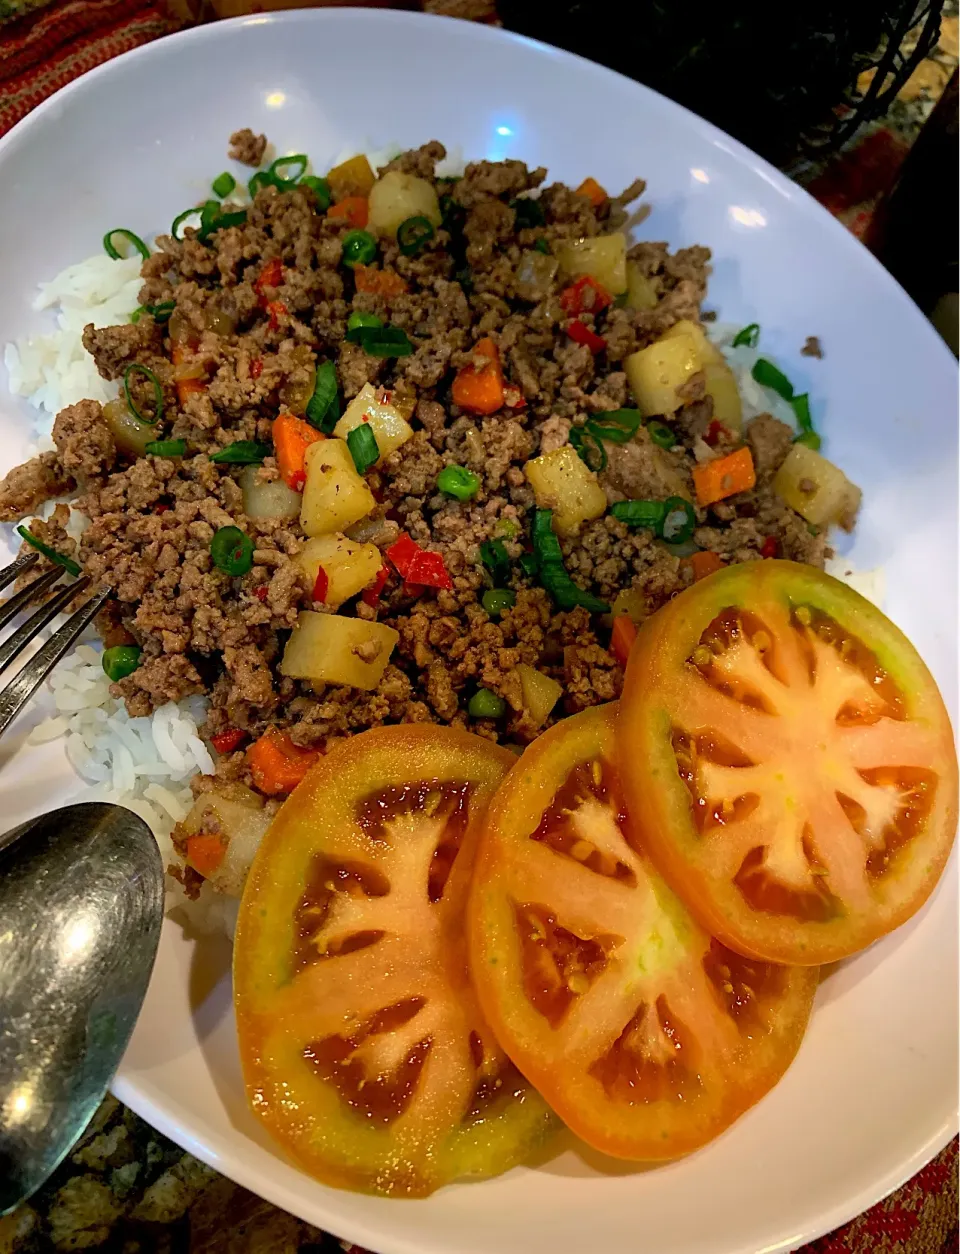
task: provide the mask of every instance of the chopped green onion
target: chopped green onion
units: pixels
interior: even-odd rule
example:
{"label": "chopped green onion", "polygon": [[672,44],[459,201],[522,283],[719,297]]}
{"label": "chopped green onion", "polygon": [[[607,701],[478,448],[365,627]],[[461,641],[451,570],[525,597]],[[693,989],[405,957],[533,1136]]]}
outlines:
{"label": "chopped green onion", "polygon": [[346,340],[355,343],[362,343],[365,334],[372,329],[380,330],[383,326],[382,320],[374,314],[361,311],[354,311],[350,315],[345,336]]}
{"label": "chopped green onion", "polygon": [[627,525],[659,532],[664,516],[666,507],[664,502],[649,500],[627,500],[614,503],[609,510],[612,516]]}
{"label": "chopped green onion", "polygon": [[246,209],[228,213],[222,213],[211,219],[205,229],[201,228],[199,236],[204,242],[213,232],[226,229],[230,227],[243,225],[246,221],[247,216]]}
{"label": "chopped green onion", "polygon": [[347,444],[358,473],[362,475],[379,460],[380,453],[375,434],[369,424],[361,423],[350,430],[347,436]]}
{"label": "chopped green onion", "polygon": [[434,226],[426,216],[418,215],[407,219],[401,223],[397,230],[396,239],[401,252],[404,256],[412,256],[417,254],[429,241],[435,234]]}
{"label": "chopped green onion", "polygon": [[545,225],[545,218],[543,209],[538,200],[527,197],[523,197],[511,201],[509,206],[515,210],[515,226],[517,230]]}
{"label": "chopped green onion", "polygon": [[400,329],[387,326],[363,333],[360,343],[364,351],[373,356],[388,358],[396,358],[410,355],[413,351],[413,347],[407,335]]}
{"label": "chopped green onion", "polygon": [[481,561],[491,575],[496,584],[505,583],[510,573],[510,557],[502,540],[495,539],[482,542],[478,549]]}
{"label": "chopped green onion", "polygon": [[338,386],[335,364],[326,360],[317,367],[313,394],[306,406],[305,416],[312,425],[328,435],[333,429],[340,416],[338,400]]}
{"label": "chopped green onion", "polygon": [[54,563],[61,566],[74,576],[80,576],[81,568],[76,561],[58,552],[35,536],[23,525],[18,525],[16,531],[25,541]]}
{"label": "chopped green onion", "polygon": [[140,315],[146,313],[153,317],[158,324],[168,321],[176,306],[175,301],[171,300],[155,304],[149,304],[138,307],[131,316],[131,323],[138,322]]}
{"label": "chopped green onion", "polygon": [[561,610],[568,610],[580,606],[591,612],[609,613],[609,605],[576,585],[566,570],[559,542],[552,528],[552,510],[538,508],[534,514],[532,533],[536,572],[543,586]]}
{"label": "chopped green onion", "polygon": [[642,415],[638,409],[622,408],[615,410],[602,412],[589,419],[585,425],[596,437],[616,443],[626,443],[634,436],[642,423]]}
{"label": "chopped green onion", "polygon": [[306,175],[300,179],[299,186],[308,188],[313,191],[317,202],[317,207],[320,212],[325,212],[332,202],[331,190],[326,179],[310,175]]}
{"label": "chopped green onion", "polygon": [[248,190],[252,199],[255,199],[258,192],[263,188],[267,186],[277,186],[277,182],[269,172],[261,170],[254,173],[248,183]]}
{"label": "chopped green onion", "polygon": [[760,324],[754,323],[746,326],[739,331],[732,342],[733,347],[742,346],[756,347],[759,341],[760,335]]}
{"label": "chopped green onion", "polygon": [[672,497],[665,502],[663,518],[658,531],[659,536],[668,543],[681,544],[690,538],[696,526],[696,515],[692,504],[684,498]]}
{"label": "chopped green onion", "polygon": [[505,611],[513,607],[516,602],[515,593],[509,589],[496,588],[486,590],[483,594],[481,602],[484,610],[492,617],[497,617]]}
{"label": "chopped green onion", "polygon": [[171,226],[170,233],[174,239],[182,241],[184,237],[182,234],[178,234],[178,229],[186,220],[195,216],[199,219],[197,225],[199,228],[200,210],[194,207],[184,211],[175,218]]}
{"label": "chopped green onion", "polygon": [[150,250],[140,237],[126,228],[114,228],[103,236],[103,246],[108,256],[115,260],[123,259],[123,254],[121,254],[113,243],[113,236],[120,236],[129,241],[145,260],[150,258]]}
{"label": "chopped green onion", "polygon": [[358,264],[368,264],[373,261],[376,255],[377,247],[375,236],[364,230],[358,229],[349,231],[342,242],[341,262],[351,268]]}
{"label": "chopped green onion", "polygon": [[548,242],[545,238],[541,238],[536,240],[533,246],[536,251],[546,255],[550,255],[550,247]]}
{"label": "chopped green onion", "polygon": [[213,537],[210,548],[213,564],[220,570],[232,576],[242,576],[252,568],[254,546],[251,538],[235,526],[227,526],[217,530]]}
{"label": "chopped green onion", "polygon": [[816,451],[820,448],[821,441],[813,426],[809,404],[809,395],[805,393],[791,397],[790,402],[795,414],[800,434],[796,437],[795,442],[800,442]]}
{"label": "chopped green onion", "polygon": [[[123,389],[128,408],[136,420],[147,425],[156,425],[163,413],[163,389],[155,374],[148,368],[141,363],[135,362],[127,366],[123,375]],[[155,405],[155,414],[151,417],[147,416],[140,412],[136,406],[131,395],[130,386],[130,376],[140,374],[151,383],[154,391]]]}
{"label": "chopped green onion", "polygon": [[819,451],[821,444],[821,437],[813,430],[801,432],[795,439],[794,443],[802,444],[810,448],[815,451]]}
{"label": "chopped green onion", "polygon": [[583,462],[593,471],[598,473],[604,469],[607,463],[607,454],[601,442],[587,424],[582,427],[571,427],[569,434],[569,441]]}
{"label": "chopped green onion", "polygon": [[231,193],[236,188],[236,181],[232,174],[225,171],[212,181],[212,189],[216,195],[222,199]]}
{"label": "chopped green onion", "polygon": [[440,491],[461,501],[467,501],[477,494],[480,486],[480,481],[477,475],[468,469],[456,465],[445,467],[437,477],[437,486]]}
{"label": "chopped green onion", "polygon": [[793,398],[794,392],[792,385],[785,375],[769,360],[759,357],[752,368],[752,376],[761,386],[768,387],[788,402]]}
{"label": "chopped green onion", "polygon": [[659,447],[666,449],[672,448],[677,442],[676,437],[672,429],[667,425],[655,419],[648,424],[647,429],[653,443]]}
{"label": "chopped green onion", "polygon": [[[281,190],[287,190],[296,184],[297,180],[304,174],[309,163],[308,157],[304,154],[293,154],[277,158],[270,166],[268,172],[277,187]],[[288,175],[280,172],[289,166],[294,166],[294,172]]]}
{"label": "chopped green onion", "polygon": [[262,462],[271,450],[268,444],[251,441],[238,441],[228,445],[211,456],[210,460],[216,464],[243,465],[257,464]]}
{"label": "chopped green onion", "polygon": [[181,439],[162,441],[152,441],[147,443],[144,450],[146,454],[163,457],[173,458],[185,456],[187,446],[186,441]]}
{"label": "chopped green onion", "polygon": [[135,671],[140,666],[141,652],[140,647],[133,645],[112,646],[102,653],[102,668],[104,672],[112,682],[117,682]]}
{"label": "chopped green onion", "polygon": [[468,712],[472,718],[501,718],[505,713],[507,708],[505,700],[490,689],[480,688],[471,698],[468,704]]}

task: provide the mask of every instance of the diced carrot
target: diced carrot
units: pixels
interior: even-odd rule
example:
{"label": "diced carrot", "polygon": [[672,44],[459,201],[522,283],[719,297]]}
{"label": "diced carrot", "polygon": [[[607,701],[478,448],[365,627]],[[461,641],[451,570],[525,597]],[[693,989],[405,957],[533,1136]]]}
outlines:
{"label": "diced carrot", "polygon": [[724,567],[726,563],[713,551],[705,550],[696,552],[683,560],[688,563],[693,573],[694,582],[698,581]]}
{"label": "diced carrot", "polygon": [[591,177],[587,177],[576,189],[576,194],[583,196],[589,200],[594,207],[599,207],[607,198],[607,194],[605,190],[596,180]]}
{"label": "diced carrot", "polygon": [[310,768],[321,756],[319,751],[303,749],[295,745],[287,733],[271,728],[247,749],[247,758],[256,788],[269,795],[287,794],[297,786]]}
{"label": "diced carrot", "polygon": [[744,446],[723,457],[695,466],[692,471],[698,505],[707,506],[737,493],[752,489],[756,482],[756,475],[750,447]]}
{"label": "diced carrot", "polygon": [[404,279],[393,270],[382,270],[375,266],[369,266],[358,264],[353,267],[356,290],[360,292],[377,294],[389,298],[403,294],[408,291],[408,286]]}
{"label": "diced carrot", "polygon": [[326,217],[333,222],[343,222],[354,228],[363,228],[367,226],[369,213],[368,201],[366,197],[356,196],[349,196],[328,208]]}
{"label": "diced carrot", "polygon": [[188,837],[186,844],[186,862],[203,877],[208,878],[213,875],[222,863],[227,848],[219,835],[208,833],[198,833]]}
{"label": "diced carrot", "polygon": [[[190,395],[204,391],[207,385],[204,377],[198,375],[191,377],[175,378],[175,384],[180,405],[184,406],[187,399]],[[192,354],[185,345],[175,342],[170,353],[175,367],[183,366]]]}
{"label": "diced carrot", "polygon": [[492,339],[484,338],[474,345],[472,363],[460,369],[453,382],[451,393],[453,401],[462,408],[478,414],[492,414],[504,406],[504,382],[497,349]]}
{"label": "diced carrot", "polygon": [[301,490],[305,480],[305,459],[307,448],[314,442],[324,439],[324,435],[307,422],[289,413],[281,413],[273,424],[272,435],[278,468],[285,483],[294,490]]}
{"label": "diced carrot", "polygon": [[637,635],[637,627],[629,615],[617,615],[614,619],[611,639],[610,650],[617,659],[621,666],[626,666],[631,649]]}

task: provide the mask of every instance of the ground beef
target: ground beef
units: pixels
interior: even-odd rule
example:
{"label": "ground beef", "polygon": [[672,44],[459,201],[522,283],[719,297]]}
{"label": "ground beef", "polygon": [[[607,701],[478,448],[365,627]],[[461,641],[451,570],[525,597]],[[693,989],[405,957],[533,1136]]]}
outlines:
{"label": "ground beef", "polygon": [[46,452],[10,471],[0,484],[0,521],[14,522],[38,509],[44,501],[71,491],[76,486],[61,464],[56,452]]}
{"label": "ground beef", "polygon": [[819,359],[824,358],[824,353],[818,337],[809,335],[800,351],[802,355]]}
{"label": "ground beef", "polygon": [[263,159],[267,143],[266,135],[256,135],[250,128],[244,128],[235,132],[230,136],[229,145],[229,155],[232,159],[252,167],[258,167]]}
{"label": "ground beef", "polygon": [[117,458],[117,451],[114,439],[105,420],[100,402],[85,399],[60,411],[55,420],[52,434],[61,465],[66,473],[81,485],[105,475],[114,468]]}
{"label": "ground beef", "polygon": [[789,452],[793,442],[794,432],[786,425],[769,414],[761,414],[748,424],[746,430],[747,443],[751,449],[758,479],[762,482],[772,479]]}

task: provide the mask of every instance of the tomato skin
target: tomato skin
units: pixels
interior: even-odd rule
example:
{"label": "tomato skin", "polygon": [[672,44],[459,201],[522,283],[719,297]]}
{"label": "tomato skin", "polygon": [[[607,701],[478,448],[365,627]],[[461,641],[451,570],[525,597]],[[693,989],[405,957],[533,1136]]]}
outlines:
{"label": "tomato skin", "polygon": [[[488,811],[470,895],[468,917],[471,970],[483,1012],[509,1056],[575,1133],[601,1152],[636,1161],[668,1160],[693,1151],[723,1131],[780,1079],[801,1044],[818,982],[816,969],[756,965],[760,1018],[741,1031],[720,1005],[721,996],[704,972],[705,955],[714,952],[711,942],[665,885],[645,855],[611,826],[598,846],[637,876],[634,888],[618,884],[530,839],[567,779],[584,763],[615,760],[616,706],[591,708],[551,728],[528,747],[499,789]],[[567,929],[586,940],[623,930],[626,937],[585,995],[557,1023],[535,1007],[529,995],[516,907],[527,900],[541,903]],[[664,996],[697,1079],[684,1095],[625,1100],[609,1090],[597,1073],[605,1052],[641,1005],[658,1005]],[[553,875],[569,875],[570,895],[560,907],[550,895]],[[609,990],[599,1002],[586,1001],[603,980]],[[630,820],[622,815],[619,832],[633,836]],[[597,1022],[604,1023],[600,1044],[592,1037]]]}
{"label": "tomato skin", "polygon": [[[957,828],[957,759],[949,718],[936,684],[911,643],[875,606],[841,582],[812,567],[779,559],[730,566],[691,586],[642,625],[626,674],[620,717],[620,749],[626,794],[635,812],[639,836],[661,873],[704,927],[735,952],[769,961],[815,965],[839,960],[861,950],[911,917],[929,897],[948,859]],[[724,611],[752,612],[784,627],[799,606],[830,618],[842,631],[864,643],[902,696],[903,718],[877,720],[878,764],[895,765],[900,744],[936,775],[934,801],[919,832],[890,855],[888,868],[872,882],[862,872],[860,888],[852,871],[852,825],[822,824],[824,848],[832,841],[848,862],[850,891],[835,889],[831,872],[822,881],[834,897],[829,917],[804,919],[780,910],[756,910],[732,881],[734,872],[720,874],[708,865],[713,839],[719,849],[727,836],[699,833],[671,739],[681,705],[691,709],[689,660],[709,625]],[[840,723],[812,723],[742,708],[727,723],[729,701],[718,693],[703,707],[694,731],[751,737],[758,751],[752,760],[781,764],[795,789],[786,800],[828,804],[843,788],[832,782],[845,764],[843,756],[857,729],[835,731]]]}
{"label": "tomato skin", "polygon": [[[234,949],[234,996],[244,1081],[253,1112],[304,1171],[332,1184],[392,1196],[424,1196],[458,1176],[489,1176],[520,1162],[558,1126],[542,1099],[512,1069],[486,1026],[468,981],[463,915],[479,824],[487,802],[515,756],[491,742],[457,729],[432,725],[384,726],[349,738],[324,755],[282,806],[260,846],[244,889]],[[400,803],[399,818],[380,818],[399,795],[421,786],[468,788],[461,803],[462,836],[438,900],[427,895],[446,819]],[[432,1041],[408,1103],[391,1122],[362,1111],[364,1084],[402,1069],[411,1042]],[[347,1090],[363,1070],[358,1113],[340,1083],[311,1065],[323,1043],[360,1038],[352,1053],[333,1058],[334,1072],[345,1060]],[[389,1007],[419,999],[425,1004],[395,1030],[367,1026]],[[482,1118],[468,1115],[478,1081],[504,1076],[504,1088],[482,1106]],[[337,868],[351,868],[370,878],[362,891],[339,891]],[[377,942],[338,953],[337,940],[374,929],[384,933]],[[301,962],[305,944],[318,943],[312,958]],[[377,1061],[385,1055],[401,1062],[400,1068]],[[474,1054],[482,1045],[483,1070]],[[313,867],[321,866],[320,890]]]}

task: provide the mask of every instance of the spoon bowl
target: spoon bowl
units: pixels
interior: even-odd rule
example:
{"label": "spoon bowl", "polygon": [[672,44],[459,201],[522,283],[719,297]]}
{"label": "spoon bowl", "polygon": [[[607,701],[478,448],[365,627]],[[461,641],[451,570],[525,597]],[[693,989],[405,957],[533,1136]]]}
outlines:
{"label": "spoon bowl", "polygon": [[124,1052],[147,989],[160,936],[163,911],[163,866],[158,846],[146,823],[130,811],[109,803],[81,803],[50,812],[0,836],[0,1216],[31,1195],[58,1166],[100,1103]]}

